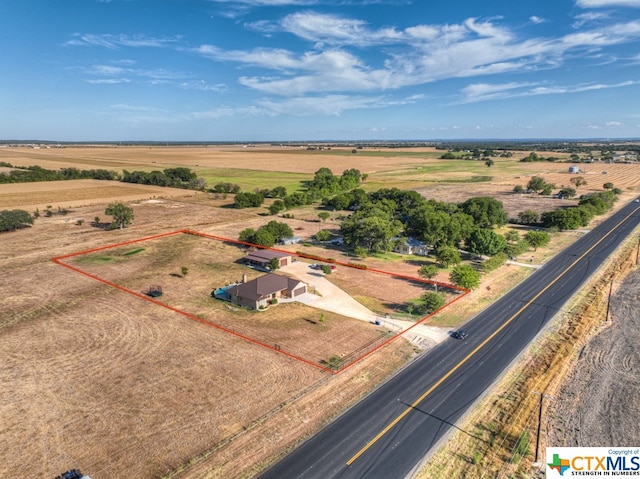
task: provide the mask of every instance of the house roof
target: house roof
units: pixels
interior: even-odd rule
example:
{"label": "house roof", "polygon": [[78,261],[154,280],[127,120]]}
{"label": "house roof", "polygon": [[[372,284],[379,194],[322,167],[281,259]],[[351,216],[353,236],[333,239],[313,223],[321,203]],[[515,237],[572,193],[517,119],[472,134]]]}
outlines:
{"label": "house roof", "polygon": [[293,289],[302,282],[291,278],[273,273],[271,273],[259,277],[255,279],[229,289],[228,294],[232,296],[237,296],[254,301],[257,301],[274,293],[287,289]]}
{"label": "house roof", "polygon": [[245,255],[244,259],[256,262],[267,262],[274,258],[281,258],[291,256],[290,254],[278,251],[267,249],[260,249],[249,253]]}

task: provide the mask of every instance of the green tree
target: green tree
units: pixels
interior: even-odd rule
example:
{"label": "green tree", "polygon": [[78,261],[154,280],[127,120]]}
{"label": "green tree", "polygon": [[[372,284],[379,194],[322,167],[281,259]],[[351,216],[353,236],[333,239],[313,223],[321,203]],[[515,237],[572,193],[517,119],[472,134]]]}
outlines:
{"label": "green tree", "polygon": [[550,240],[550,236],[547,232],[543,231],[530,231],[525,234],[524,238],[535,251],[539,247],[545,246],[549,244]]}
{"label": "green tree", "polygon": [[275,215],[276,215],[280,212],[286,209],[285,205],[283,201],[279,199],[277,199],[268,207],[270,214]]}
{"label": "green tree", "polygon": [[510,257],[516,257],[524,253],[528,250],[530,246],[528,242],[524,239],[520,239],[520,240],[514,243],[507,245],[506,252]]}
{"label": "green tree", "polygon": [[519,223],[524,224],[534,224],[538,222],[540,215],[537,211],[533,210],[526,210],[518,213],[518,219]]}
{"label": "green tree", "polygon": [[398,235],[402,227],[401,223],[393,218],[388,212],[376,208],[360,209],[354,213],[341,224],[341,232],[344,238],[345,244],[355,247],[363,247],[369,251],[377,252],[382,251],[389,251],[391,248],[391,238]]}
{"label": "green tree", "polygon": [[440,293],[429,291],[424,293],[421,297],[419,302],[417,306],[416,312],[424,315],[433,313],[445,305],[445,299]]}
{"label": "green tree", "polygon": [[265,225],[260,228],[269,231],[274,237],[276,242],[280,241],[284,238],[293,236],[293,231],[289,225],[283,222],[272,220]]}
{"label": "green tree", "polygon": [[318,217],[324,222],[332,215],[329,212],[325,211],[320,211],[322,212],[318,213]]}
{"label": "green tree", "polygon": [[422,265],[418,271],[418,275],[423,278],[429,279],[430,280],[437,276],[439,271],[439,269],[436,265],[432,264],[427,264],[429,265]]}
{"label": "green tree", "polygon": [[298,191],[286,196],[283,200],[287,209],[291,209],[300,206],[309,205],[313,203],[313,197],[309,193],[303,192]]}
{"label": "green tree", "polygon": [[561,198],[565,198],[570,199],[575,197],[576,195],[576,190],[572,188],[566,187],[567,188],[563,188],[558,192],[558,196]]}
{"label": "green tree", "polygon": [[545,195],[546,196],[551,195],[552,192],[555,187],[555,184],[547,183],[543,186],[545,187],[540,192],[541,195]]}
{"label": "green tree", "polygon": [[315,235],[315,239],[322,242],[329,241],[332,237],[332,233],[328,230],[319,230]]}
{"label": "green tree", "polygon": [[328,275],[332,273],[332,270],[331,265],[323,264],[321,267],[321,269],[325,275]]}
{"label": "green tree", "polygon": [[280,267],[280,262],[279,258],[271,258],[269,261],[269,269],[273,271],[275,271],[279,269]]}
{"label": "green tree", "polygon": [[241,231],[239,235],[239,241],[243,242],[252,243],[255,235],[255,229],[251,228],[246,228]]}
{"label": "green tree", "polygon": [[603,188],[607,190],[613,190],[614,188],[614,184],[610,182],[606,182],[608,183],[604,183]]}
{"label": "green tree", "polygon": [[459,265],[454,268],[450,274],[450,281],[454,284],[461,287],[469,289],[474,289],[478,287],[480,283],[480,274],[472,266],[468,265]]}
{"label": "green tree", "polygon": [[485,161],[485,165],[488,167],[490,167],[494,165],[494,160],[490,158],[489,158]]}
{"label": "green tree", "polygon": [[267,247],[271,247],[275,245],[276,240],[275,236],[267,229],[261,227],[254,234],[252,243],[258,245]]}
{"label": "green tree", "polygon": [[573,185],[577,187],[585,185],[587,185],[587,181],[582,177],[580,176],[576,176],[578,177],[572,177],[570,180],[570,181]]}
{"label": "green tree", "polygon": [[460,255],[457,248],[447,245],[443,245],[437,249],[436,254],[436,259],[442,266],[446,268],[452,265],[456,265],[460,263],[461,259]]}
{"label": "green tree", "polygon": [[547,183],[546,182],[543,177],[537,176],[535,176],[531,178],[527,184],[527,189],[531,190],[537,193],[541,192],[545,187]]}
{"label": "green tree", "polygon": [[467,200],[460,205],[462,211],[470,216],[474,219],[476,226],[483,228],[488,228],[494,226],[503,226],[508,221],[508,215],[502,203],[494,198],[490,197],[475,197]]}
{"label": "green tree", "polygon": [[503,236],[491,230],[484,228],[478,228],[473,231],[467,240],[466,243],[468,249],[471,253],[479,255],[487,255],[492,256],[504,250],[507,245],[507,241]]}
{"label": "green tree", "polygon": [[520,240],[520,235],[518,231],[511,229],[505,233],[504,236],[507,242],[510,243],[515,243]]}
{"label": "green tree", "polygon": [[189,270],[188,271],[188,267],[184,266],[181,267],[181,272],[182,276],[186,276],[187,275]]}
{"label": "green tree", "polygon": [[560,230],[569,230],[576,229],[584,225],[586,220],[588,225],[587,219],[589,215],[593,216],[593,213],[590,213],[588,209],[584,209],[580,211],[581,207],[550,211],[542,213],[541,218],[543,225],[547,228],[556,228]]}
{"label": "green tree", "polygon": [[[436,265],[432,264],[427,265],[422,265],[418,271],[418,275],[423,278],[430,280],[434,279],[438,275],[439,269]],[[436,283],[434,285],[436,292],[438,287]]]}
{"label": "green tree", "polygon": [[133,221],[134,217],[133,209],[121,203],[115,203],[107,206],[105,210],[105,214],[113,217],[113,221],[111,225],[112,228],[118,228],[122,229],[129,225]]}
{"label": "green tree", "polygon": [[516,185],[513,189],[513,193],[517,193],[518,194],[524,193],[525,189],[520,185]]}
{"label": "green tree", "polygon": [[240,192],[236,194],[234,201],[235,207],[239,209],[253,207],[258,207],[262,205],[264,201],[264,196],[258,193],[244,192]]}
{"label": "green tree", "polygon": [[14,231],[34,224],[34,218],[27,211],[15,209],[17,210],[4,210],[0,211],[0,232]]}

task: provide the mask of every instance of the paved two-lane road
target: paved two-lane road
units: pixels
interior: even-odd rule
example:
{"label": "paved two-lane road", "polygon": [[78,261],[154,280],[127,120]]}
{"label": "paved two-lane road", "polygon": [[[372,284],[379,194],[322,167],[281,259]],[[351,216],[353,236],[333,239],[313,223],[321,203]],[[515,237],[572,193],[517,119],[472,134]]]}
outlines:
{"label": "paved two-lane road", "polygon": [[465,328],[471,333],[465,341],[447,340],[412,363],[260,476],[264,479],[383,479],[407,477],[471,406],[536,336],[556,313],[633,230],[640,220],[640,204],[630,203],[535,272],[526,280],[469,322]]}

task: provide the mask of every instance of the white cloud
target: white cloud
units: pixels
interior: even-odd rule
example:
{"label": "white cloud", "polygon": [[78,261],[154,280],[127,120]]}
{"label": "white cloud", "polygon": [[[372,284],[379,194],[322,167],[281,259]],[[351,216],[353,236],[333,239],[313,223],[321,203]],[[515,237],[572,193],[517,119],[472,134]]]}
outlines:
{"label": "white cloud", "polygon": [[210,84],[202,80],[193,80],[189,81],[186,81],[179,84],[180,88],[189,89],[204,91],[209,91],[222,92],[227,90],[227,85],[223,84]]}
{"label": "white cloud", "polygon": [[113,84],[130,83],[130,80],[126,78],[107,78],[103,79],[90,79],[87,80],[86,79],[87,83],[94,84]]}
{"label": "white cloud", "polygon": [[[423,84],[448,78],[465,77],[556,68],[562,65],[566,56],[596,58],[598,50],[608,46],[635,41],[640,38],[640,21],[636,20],[585,30],[559,37],[522,39],[509,29],[493,21],[471,18],[458,25],[417,25],[401,30],[393,28],[376,29],[361,20],[311,12],[301,12],[285,16],[279,23],[254,23],[250,27],[272,34],[280,31],[291,33],[304,40],[313,43],[312,50],[301,53],[286,49],[258,48],[247,50],[225,50],[213,45],[203,45],[195,51],[213,60],[237,63],[270,70],[256,75],[243,75],[237,80],[244,86],[266,93],[285,96],[305,96],[309,94],[376,91]],[[365,50],[375,46],[377,56],[383,55],[378,65],[368,64],[366,52],[359,56],[352,51],[354,46]]]}
{"label": "white cloud", "polygon": [[472,84],[466,87],[461,90],[461,103],[470,103],[482,101],[543,95],[560,94],[567,94],[606,89],[620,88],[640,84],[640,81],[626,81],[612,84],[600,84],[558,85],[541,85],[537,83],[522,82],[522,83],[489,84],[483,83]]}
{"label": "white cloud", "polygon": [[153,112],[155,113],[162,112],[159,109],[151,107],[138,105],[124,104],[113,104],[109,107],[114,110],[129,112],[142,112],[149,113]]}
{"label": "white cloud", "polygon": [[236,109],[229,107],[220,107],[215,109],[210,110],[191,113],[191,117],[195,119],[216,119],[235,116],[239,114],[245,114],[253,112],[255,113],[255,108],[249,109],[244,108],[242,109]]}
{"label": "white cloud", "polygon": [[537,24],[545,23],[547,21],[543,18],[538,16],[533,15],[535,16],[531,16],[529,19],[532,23]]}
{"label": "white cloud", "polygon": [[366,108],[381,107],[380,99],[362,96],[340,95],[327,95],[315,97],[296,97],[287,99],[280,101],[276,101],[267,99],[259,101],[259,105],[270,115],[277,115],[284,114],[296,116],[311,116],[315,115],[334,116],[339,116],[343,111]]}
{"label": "white cloud", "polygon": [[114,49],[121,47],[165,47],[170,46],[181,40],[181,36],[168,37],[164,38],[150,37],[143,35],[138,35],[132,36],[120,34],[121,35],[107,34],[82,34],[76,33],[71,40],[67,41],[64,46],[100,46],[105,48]]}
{"label": "white cloud", "polygon": [[465,103],[489,100],[499,98],[503,98],[508,95],[511,95],[513,90],[517,90],[534,85],[531,83],[522,83],[513,82],[509,83],[499,84],[475,83],[463,88],[461,92]]}
{"label": "white cloud", "polygon": [[132,81],[132,78],[136,78],[140,81],[155,85],[169,83],[180,80],[186,79],[188,76],[181,72],[175,72],[164,69],[154,69],[148,70],[109,65],[94,65],[87,68],[80,68],[84,73],[93,77],[103,77],[95,79],[88,79],[87,82],[94,84],[109,84],[128,83]]}
{"label": "white cloud", "polygon": [[629,7],[640,8],[640,0],[576,0],[576,5],[583,8],[591,8],[614,7],[621,6],[625,7]]}

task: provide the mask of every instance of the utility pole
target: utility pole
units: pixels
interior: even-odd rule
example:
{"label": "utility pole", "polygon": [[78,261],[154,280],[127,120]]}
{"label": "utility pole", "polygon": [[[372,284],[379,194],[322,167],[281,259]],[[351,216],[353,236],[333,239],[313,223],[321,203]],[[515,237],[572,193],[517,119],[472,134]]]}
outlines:
{"label": "utility pole", "polygon": [[555,397],[545,394],[547,393],[540,392],[533,390],[532,393],[540,395],[540,402],[538,420],[537,435],[536,439],[535,456],[534,464],[539,464],[539,456],[540,442],[541,432],[543,413],[543,404],[544,398],[548,398],[555,401]]}
{"label": "utility pole", "polygon": [[610,282],[610,286],[608,295],[607,304],[606,314],[605,321],[608,322],[609,320],[610,303],[611,301],[612,292],[613,278]]}

